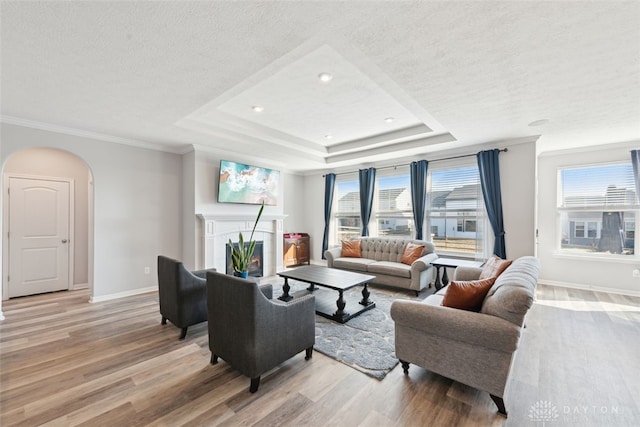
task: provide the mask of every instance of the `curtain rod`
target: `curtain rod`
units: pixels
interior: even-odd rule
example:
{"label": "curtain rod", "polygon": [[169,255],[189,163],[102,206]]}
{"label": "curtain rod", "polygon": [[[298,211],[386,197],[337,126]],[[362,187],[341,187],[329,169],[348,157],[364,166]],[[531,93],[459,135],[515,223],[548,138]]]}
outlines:
{"label": "curtain rod", "polygon": [[[478,154],[468,154],[466,155],[461,155],[431,160],[427,161],[430,163],[433,162],[449,160],[475,156]],[[381,167],[375,169],[378,170],[387,169],[401,167],[411,165],[410,164],[405,164],[389,166]],[[351,171],[347,172],[334,173],[337,175],[341,175],[354,173],[357,171]],[[499,149],[499,152],[508,152],[508,147],[503,149]],[[326,175],[322,175],[323,179]]]}

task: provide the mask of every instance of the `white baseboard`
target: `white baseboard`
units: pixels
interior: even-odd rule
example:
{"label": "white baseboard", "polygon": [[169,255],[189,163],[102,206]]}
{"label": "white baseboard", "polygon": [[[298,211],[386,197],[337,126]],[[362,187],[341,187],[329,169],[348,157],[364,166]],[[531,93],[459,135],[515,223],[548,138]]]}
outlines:
{"label": "white baseboard", "polygon": [[0,321],[4,320],[5,318],[2,311],[0,309]]}
{"label": "white baseboard", "polygon": [[89,284],[87,283],[84,283],[80,284],[73,284],[71,288],[71,290],[87,289],[89,288]]}
{"label": "white baseboard", "polygon": [[158,290],[157,286],[149,287],[143,288],[106,295],[96,297],[92,296],[89,301],[90,303],[94,303],[117,299],[137,295],[145,293],[153,292]]}
{"label": "white baseboard", "polygon": [[585,285],[573,283],[548,280],[538,280],[539,284],[561,287],[578,289],[585,290],[608,293],[618,294],[637,297],[640,297],[640,291],[607,287],[593,286],[589,285]]}

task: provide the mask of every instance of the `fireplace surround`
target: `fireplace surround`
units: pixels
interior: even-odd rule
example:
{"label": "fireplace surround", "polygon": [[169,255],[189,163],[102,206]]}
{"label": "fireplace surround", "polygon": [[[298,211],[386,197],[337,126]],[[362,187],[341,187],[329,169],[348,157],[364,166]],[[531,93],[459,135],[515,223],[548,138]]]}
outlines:
{"label": "fireplace surround", "polygon": [[[244,237],[248,239],[255,222],[255,215],[229,214],[220,215],[212,214],[196,214],[201,223],[201,241],[203,268],[215,268],[219,271],[226,271],[227,267],[226,252],[226,246],[230,240],[234,243],[238,241],[238,233],[242,232]],[[253,239],[263,242],[263,276],[273,276],[279,271],[283,270],[283,225],[284,215],[263,215],[256,227]]]}

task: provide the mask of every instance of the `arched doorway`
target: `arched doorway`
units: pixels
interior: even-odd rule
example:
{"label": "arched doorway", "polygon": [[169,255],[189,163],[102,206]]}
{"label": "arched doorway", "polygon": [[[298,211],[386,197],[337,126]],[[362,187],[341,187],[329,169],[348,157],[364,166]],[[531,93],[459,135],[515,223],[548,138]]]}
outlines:
{"label": "arched doorway", "polygon": [[[19,296],[64,289],[71,290],[93,287],[93,254],[92,247],[93,225],[93,184],[92,173],[86,162],[74,154],[58,149],[41,147],[22,150],[11,155],[5,163],[3,170],[3,184],[5,196],[3,200],[3,299]],[[60,209],[50,209],[46,206],[55,206]]]}

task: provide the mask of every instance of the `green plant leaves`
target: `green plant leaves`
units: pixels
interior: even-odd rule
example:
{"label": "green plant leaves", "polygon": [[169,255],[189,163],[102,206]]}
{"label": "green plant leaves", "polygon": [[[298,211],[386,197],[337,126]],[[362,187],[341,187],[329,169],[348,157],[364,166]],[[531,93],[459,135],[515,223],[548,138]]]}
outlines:
{"label": "green plant leaves", "polygon": [[263,212],[265,204],[262,203],[252,230],[249,240],[249,244],[245,246],[244,238],[242,233],[239,234],[237,247],[229,238],[229,244],[231,252],[232,262],[234,270],[240,273],[248,270],[249,265],[255,249],[256,243],[253,239],[255,230]]}

